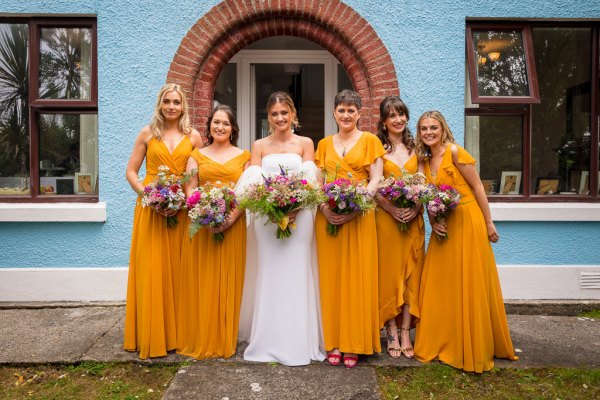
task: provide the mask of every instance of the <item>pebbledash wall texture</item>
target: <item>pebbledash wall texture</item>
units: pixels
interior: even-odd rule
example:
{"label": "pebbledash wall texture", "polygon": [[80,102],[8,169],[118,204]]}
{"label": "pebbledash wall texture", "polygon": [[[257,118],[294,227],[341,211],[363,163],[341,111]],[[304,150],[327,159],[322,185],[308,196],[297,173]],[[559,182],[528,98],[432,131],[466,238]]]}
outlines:
{"label": "pebbledash wall texture", "polygon": [[[325,1],[309,0],[217,1],[169,2],[154,0],[113,2],[105,0],[31,0],[27,2],[0,2],[0,15],[93,15],[97,17],[98,57],[100,202],[106,213],[105,222],[0,222],[0,301],[35,300],[124,300],[135,195],[125,180],[125,168],[137,133],[150,119],[157,91],[167,80],[183,84],[191,102],[195,127],[202,131],[212,102],[212,93],[217,75],[231,57],[256,40],[277,35],[298,36],[318,44],[336,56],[366,103],[361,123],[363,129],[375,130],[379,102],[385,95],[400,94],[410,108],[412,130],[419,115],[426,110],[437,109],[445,115],[459,143],[464,143],[465,22],[470,17],[548,19],[600,18],[600,9],[596,0],[482,1],[451,0],[384,2],[369,0]],[[515,299],[600,298],[600,289],[580,289],[580,272],[600,274],[600,257],[596,248],[600,231],[600,205],[591,203],[506,205],[495,203],[492,210],[502,239],[494,247],[506,297]],[[0,202],[0,221],[9,221],[12,208]],[[47,213],[57,212],[50,206]]]}

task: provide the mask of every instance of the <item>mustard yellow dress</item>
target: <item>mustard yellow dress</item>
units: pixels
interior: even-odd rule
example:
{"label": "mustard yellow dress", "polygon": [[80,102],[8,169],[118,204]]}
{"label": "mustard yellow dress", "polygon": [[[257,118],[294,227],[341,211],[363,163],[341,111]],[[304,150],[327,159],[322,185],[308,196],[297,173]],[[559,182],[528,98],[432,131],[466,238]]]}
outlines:
{"label": "mustard yellow dress", "polygon": [[[182,241],[187,234],[187,217],[184,209],[177,214],[179,224],[174,228],[168,228],[165,217],[148,207],[142,208],[139,197],[135,205],[129,267],[124,342],[124,349],[130,351],[138,351],[141,358],[166,356],[167,352],[176,348],[176,296],[180,265],[180,251]],[[156,180],[159,166],[167,165],[172,173],[183,174],[193,146],[188,136],[185,136],[171,154],[164,143],[153,138],[148,141],[146,153],[146,174],[144,186]]]}
{"label": "mustard yellow dress", "polygon": [[[437,359],[456,368],[479,373],[492,369],[494,365],[493,357],[516,359],[508,327],[497,269],[483,214],[470,187],[453,162],[451,150],[448,144],[436,177],[432,174],[428,160],[423,167],[429,183],[451,185],[461,193],[460,205],[450,212],[446,219],[449,239],[438,240],[433,232],[430,238],[421,280],[419,300],[421,317],[416,329],[415,352],[417,360],[426,362]],[[474,164],[475,160],[458,145],[458,164]]]}
{"label": "mustard yellow dress", "polygon": [[[377,237],[379,268],[379,323],[382,328],[386,322],[402,313],[402,306],[406,304],[410,305],[409,312],[414,317],[412,324],[420,317],[418,300],[420,281],[425,252],[425,232],[422,212],[409,223],[408,231],[400,231],[397,221],[383,209],[378,208],[376,214]],[[393,175],[400,178],[403,170],[413,174],[417,172],[417,159],[414,154],[402,167],[388,159],[384,158],[384,177],[387,178]]]}
{"label": "mustard yellow dress", "polygon": [[[340,226],[337,236],[331,236],[326,231],[327,220],[321,212],[317,213],[315,225],[319,266],[321,305],[324,339],[326,352],[337,348],[344,353],[369,354],[381,351],[379,324],[378,295],[378,275],[375,212],[369,211]],[[343,158],[334,149],[332,135],[320,140],[315,156],[315,163],[326,172],[326,179],[329,183],[336,178],[346,178],[356,182],[368,179],[370,165],[386,153],[377,136],[365,131],[359,140]]]}
{"label": "mustard yellow dress", "polygon": [[[212,239],[213,234],[206,229],[202,229],[191,239],[184,240],[181,252],[181,279],[180,284],[177,347],[177,352],[200,359],[218,357],[229,357],[236,353],[240,308],[244,278],[246,243],[246,221],[244,213],[231,227],[224,232],[224,239],[222,243],[217,243]],[[210,182],[216,185],[235,184],[242,173],[246,162],[250,160],[250,154],[247,150],[222,164],[195,150],[191,156],[198,164],[199,185]]]}

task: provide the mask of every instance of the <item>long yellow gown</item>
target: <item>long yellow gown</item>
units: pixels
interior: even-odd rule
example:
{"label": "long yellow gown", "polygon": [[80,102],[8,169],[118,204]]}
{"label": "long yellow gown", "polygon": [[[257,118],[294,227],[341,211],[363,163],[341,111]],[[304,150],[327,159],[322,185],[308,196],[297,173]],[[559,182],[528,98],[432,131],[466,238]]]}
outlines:
{"label": "long yellow gown", "polygon": [[[479,373],[492,369],[494,365],[493,357],[516,359],[508,327],[497,269],[483,214],[470,187],[452,160],[451,146],[448,145],[436,176],[432,175],[428,161],[425,162],[424,170],[429,183],[452,185],[461,195],[460,205],[448,214],[446,221],[449,239],[438,240],[433,232],[430,238],[421,280],[419,300],[421,317],[417,327],[415,345],[416,358],[424,363],[437,359],[456,368]],[[474,160],[462,147],[458,146],[458,164],[475,164]]]}
{"label": "long yellow gown", "polygon": [[[202,229],[191,239],[184,240],[181,253],[181,275],[179,301],[177,352],[200,359],[216,357],[229,357],[236,353],[240,308],[244,278],[246,239],[246,221],[244,213],[231,227],[224,232],[224,239],[222,243],[216,243],[212,238],[213,234],[206,229]],[[235,184],[243,171],[244,165],[250,158],[250,153],[246,151],[221,164],[195,150],[191,155],[198,164],[199,185],[210,182],[216,185]]]}
{"label": "long yellow gown", "polygon": [[[319,266],[321,305],[324,339],[326,352],[337,348],[344,353],[369,354],[381,351],[379,325],[378,296],[378,273],[375,216],[374,211],[370,211],[340,226],[337,236],[331,236],[326,231],[327,220],[321,212],[317,213],[315,225]],[[326,171],[326,178],[329,183],[336,178],[346,178],[356,182],[368,179],[370,165],[386,153],[377,136],[365,131],[359,140],[344,157],[340,157],[334,148],[332,135],[320,140],[315,156],[315,164]]]}
{"label": "long yellow gown", "polygon": [[[176,348],[176,301],[177,285],[179,278],[181,243],[187,232],[187,217],[184,209],[177,214],[179,224],[174,228],[168,228],[165,217],[148,207],[142,208],[139,197],[135,205],[129,268],[124,341],[124,349],[130,351],[139,351],[139,358],[166,356],[167,352]],[[171,154],[164,143],[153,138],[147,144],[145,186],[157,179],[158,166],[165,165],[169,167],[171,173],[184,174],[188,158],[194,147],[186,135]]]}
{"label": "long yellow gown", "polygon": [[[422,212],[409,223],[408,231],[400,231],[397,221],[388,213],[382,209],[378,209],[376,215],[378,255],[379,263],[379,321],[380,327],[384,327],[385,322],[401,314],[403,304],[410,305],[409,312],[414,318],[412,324],[420,316],[418,300],[420,281],[425,254],[425,232]],[[403,169],[409,173],[417,173],[417,158],[413,155],[401,168],[392,161],[384,158],[384,178],[392,176],[401,177]]]}

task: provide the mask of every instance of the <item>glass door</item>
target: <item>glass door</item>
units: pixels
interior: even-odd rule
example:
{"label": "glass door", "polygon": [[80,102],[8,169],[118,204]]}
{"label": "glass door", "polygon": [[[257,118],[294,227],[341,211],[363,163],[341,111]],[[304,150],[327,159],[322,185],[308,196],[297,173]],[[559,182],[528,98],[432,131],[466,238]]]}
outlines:
{"label": "glass door", "polygon": [[328,51],[312,50],[242,50],[232,58],[217,80],[214,97],[215,102],[226,103],[235,109],[240,127],[240,147],[250,149],[254,140],[269,135],[266,105],[269,95],[276,91],[284,91],[291,95],[296,107],[301,128],[295,133],[312,138],[315,145],[325,136],[336,132],[337,128],[332,113],[334,96],[340,90],[351,87],[350,80],[335,58]]}

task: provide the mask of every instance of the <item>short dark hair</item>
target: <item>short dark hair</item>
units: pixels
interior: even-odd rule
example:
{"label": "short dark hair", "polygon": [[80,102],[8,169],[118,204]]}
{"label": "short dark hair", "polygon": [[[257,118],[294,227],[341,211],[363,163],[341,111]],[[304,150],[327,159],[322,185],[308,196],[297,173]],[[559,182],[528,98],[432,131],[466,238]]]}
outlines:
{"label": "short dark hair", "polygon": [[352,90],[346,89],[336,94],[334,101],[334,108],[341,104],[352,105],[356,106],[359,111],[362,107],[362,103],[360,95],[356,92]]}
{"label": "short dark hair", "polygon": [[239,136],[239,127],[236,118],[235,113],[231,107],[227,105],[223,104],[219,104],[212,110],[211,114],[208,119],[207,124],[207,135],[208,143],[212,144],[214,140],[210,133],[210,129],[212,121],[214,116],[217,111],[222,111],[228,116],[232,129],[230,141],[236,147]]}

